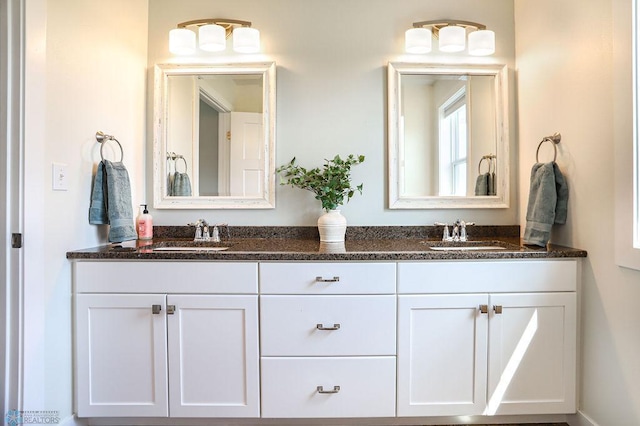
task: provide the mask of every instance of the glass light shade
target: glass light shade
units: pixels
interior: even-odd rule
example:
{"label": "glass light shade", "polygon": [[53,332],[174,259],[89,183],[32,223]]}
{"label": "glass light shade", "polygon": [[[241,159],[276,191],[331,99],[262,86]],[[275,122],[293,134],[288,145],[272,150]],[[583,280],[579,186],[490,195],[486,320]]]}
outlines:
{"label": "glass light shade", "polygon": [[429,53],[432,49],[432,33],[430,29],[424,28],[411,28],[405,32],[405,49],[406,53],[419,54]]}
{"label": "glass light shade", "polygon": [[189,55],[195,53],[196,45],[196,36],[194,32],[185,28],[178,28],[170,31],[169,38],[169,49],[171,53],[178,55]]}
{"label": "glass light shade", "polygon": [[464,27],[451,25],[439,29],[439,50],[445,52],[459,52],[465,50],[465,45],[466,31]]}
{"label": "glass light shade", "polygon": [[258,30],[250,27],[236,27],[233,31],[233,51],[241,53],[257,53],[260,48],[260,34]]}
{"label": "glass light shade", "polygon": [[221,51],[226,49],[226,36],[224,27],[216,24],[210,24],[208,25],[204,25],[200,27],[198,36],[200,49],[208,52]]}
{"label": "glass light shade", "polygon": [[468,38],[469,48],[469,55],[480,56],[492,55],[495,51],[495,35],[493,31],[487,30],[478,30],[470,33]]}

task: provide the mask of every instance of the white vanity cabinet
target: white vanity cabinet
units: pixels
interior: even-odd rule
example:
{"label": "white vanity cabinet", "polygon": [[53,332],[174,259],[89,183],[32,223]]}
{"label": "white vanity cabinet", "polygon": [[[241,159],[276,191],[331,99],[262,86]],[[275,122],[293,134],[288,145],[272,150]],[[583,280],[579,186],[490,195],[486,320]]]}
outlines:
{"label": "white vanity cabinet", "polygon": [[576,409],[576,316],[577,260],[549,260],[451,261],[398,264],[398,416],[434,416],[573,413]]}
{"label": "white vanity cabinet", "polygon": [[260,417],[259,395],[257,263],[174,262],[74,261],[75,304],[76,408],[79,417]]}
{"label": "white vanity cabinet", "polygon": [[392,263],[304,263],[260,263],[260,295],[262,416],[268,418],[349,417],[395,417],[396,373],[396,265]]}

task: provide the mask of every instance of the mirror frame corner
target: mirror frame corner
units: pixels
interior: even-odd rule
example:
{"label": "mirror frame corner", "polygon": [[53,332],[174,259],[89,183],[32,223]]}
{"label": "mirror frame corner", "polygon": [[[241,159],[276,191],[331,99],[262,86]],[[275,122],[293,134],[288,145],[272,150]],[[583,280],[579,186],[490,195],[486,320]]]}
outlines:
{"label": "mirror frame corner", "polygon": [[[193,64],[155,64],[154,69],[153,145],[153,205],[155,209],[274,209],[276,188],[275,164],[276,128],[276,65],[274,61],[257,63]],[[264,189],[261,197],[223,196],[201,196],[179,197],[166,195],[166,168],[167,98],[168,77],[179,75],[204,75],[224,74],[259,74],[263,76],[264,154]]]}
{"label": "mirror frame corner", "polygon": [[[468,209],[509,208],[509,165],[510,161],[509,152],[509,121],[508,66],[503,64],[433,64],[421,63],[389,62],[387,71],[388,85],[387,89],[388,115],[388,201],[390,209]],[[500,162],[496,171],[500,177],[495,196],[484,196],[480,197],[470,196],[418,196],[404,197],[400,195],[400,144],[401,78],[402,74],[428,74],[447,75],[451,74],[482,75],[492,75],[496,78],[494,88],[496,103],[495,109],[496,119],[497,157],[507,159]]]}

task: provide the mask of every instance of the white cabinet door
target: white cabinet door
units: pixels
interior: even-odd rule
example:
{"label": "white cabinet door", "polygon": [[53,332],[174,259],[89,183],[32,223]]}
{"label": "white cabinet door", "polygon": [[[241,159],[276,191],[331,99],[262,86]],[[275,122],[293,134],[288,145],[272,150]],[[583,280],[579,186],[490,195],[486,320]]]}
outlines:
{"label": "white cabinet door", "polygon": [[481,312],[480,305],[487,305],[489,297],[485,294],[465,295],[402,295],[398,297],[398,397],[397,410],[398,416],[435,416],[476,415],[484,413],[486,399],[487,349],[487,327],[488,315]]}
{"label": "white cabinet door", "polygon": [[260,417],[259,390],[258,313],[258,295],[249,296],[213,295],[169,295],[167,305],[175,307],[175,313],[168,316],[170,389],[170,417]]}
{"label": "white cabinet door", "polygon": [[489,332],[490,339],[489,344],[490,359],[487,414],[538,414],[571,413],[576,411],[575,377],[576,368],[576,293],[491,294],[490,299],[491,307],[501,307],[501,314],[490,309]]}
{"label": "white cabinet door", "polygon": [[[164,417],[168,416],[165,299],[165,295],[79,294],[76,298],[76,384],[77,412],[79,417]],[[153,314],[153,304],[161,309],[157,314]]]}

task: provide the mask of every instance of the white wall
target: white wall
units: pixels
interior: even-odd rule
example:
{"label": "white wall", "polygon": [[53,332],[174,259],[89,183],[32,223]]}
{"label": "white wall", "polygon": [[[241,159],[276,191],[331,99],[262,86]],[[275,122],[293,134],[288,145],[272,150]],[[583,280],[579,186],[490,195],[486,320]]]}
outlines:
{"label": "white wall", "polygon": [[[99,148],[94,135],[99,130],[117,136],[124,149],[124,162],[129,171],[134,203],[144,191],[144,139],[147,20],[147,0],[82,0],[28,0],[27,7],[25,177],[26,191],[25,195],[24,372],[24,410],[56,410],[63,420],[72,413],[71,296],[71,265],[65,258],[66,251],[98,245],[106,240],[105,230],[87,224],[92,171],[99,158]],[[52,191],[51,162],[67,163],[69,191]]]}
{"label": "white wall", "polygon": [[[631,0],[537,0],[515,0],[520,156],[520,222],[524,224],[529,171],[535,160],[535,150],[542,137],[557,131],[562,132],[562,141],[558,147],[558,162],[567,177],[570,191],[567,225],[554,227],[552,237],[554,242],[586,249],[589,253],[583,268],[581,351],[582,355],[580,408],[582,412],[600,426],[630,426],[640,424],[640,334],[637,329],[640,322],[640,272],[622,268],[614,263],[614,232],[632,232],[628,224],[614,222],[614,143],[631,144],[630,120],[614,116],[620,114],[627,117],[632,113],[628,95],[632,91],[629,68],[630,49],[623,54],[628,59],[621,62],[622,70],[614,66],[613,47],[621,43],[630,48]],[[614,97],[614,93],[624,93],[621,99]]]}
{"label": "white wall", "polygon": [[[203,0],[154,0],[149,2],[149,68],[158,63],[194,61],[225,62],[274,60],[277,65],[277,133],[276,165],[283,164],[295,156],[302,165],[314,167],[337,154],[364,154],[367,160],[353,170],[354,183],[364,182],[364,196],[357,195],[342,209],[351,225],[423,225],[460,218],[483,224],[513,224],[517,222],[517,201],[508,209],[451,211],[433,210],[392,211],[387,208],[386,101],[386,64],[391,61],[471,62],[471,58],[463,54],[440,56],[434,54],[419,56],[404,54],[404,32],[416,21],[441,18],[452,18],[482,22],[497,32],[497,54],[488,58],[474,58],[476,62],[506,63],[513,68],[514,56],[513,0],[472,0],[440,1],[406,0],[395,2],[384,0],[222,0],[214,2]],[[261,31],[262,54],[243,56],[227,52],[184,58],[173,58],[168,51],[168,31],[182,21],[215,16],[248,20]],[[188,210],[184,211],[152,210],[156,225],[184,224],[200,217],[233,225],[314,225],[321,211],[320,206],[311,193],[297,189],[278,186],[276,210],[248,211],[225,210],[211,211]],[[147,124],[147,163],[151,165],[152,131],[149,117]],[[147,167],[147,199],[152,200],[152,169]],[[516,200],[514,179],[511,199]],[[149,94],[153,80],[149,77]],[[154,105],[149,97],[147,105]]]}

